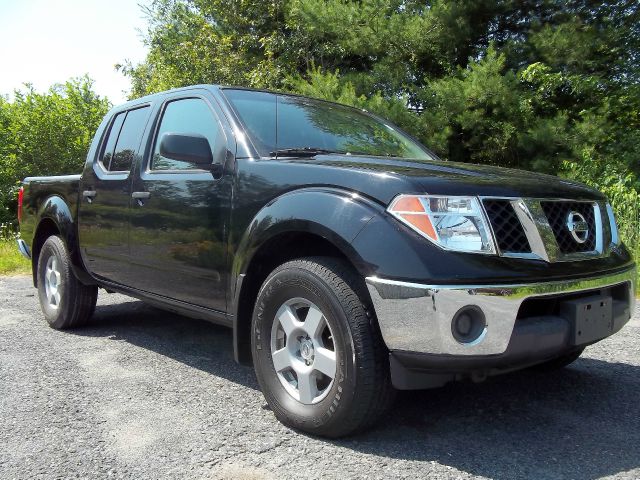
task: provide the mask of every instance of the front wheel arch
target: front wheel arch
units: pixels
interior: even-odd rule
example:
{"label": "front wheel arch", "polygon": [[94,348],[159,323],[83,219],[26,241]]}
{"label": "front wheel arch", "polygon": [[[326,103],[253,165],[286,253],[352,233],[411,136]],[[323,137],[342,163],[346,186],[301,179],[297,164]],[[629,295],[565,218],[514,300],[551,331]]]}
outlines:
{"label": "front wheel arch", "polygon": [[234,358],[241,364],[250,365],[252,361],[250,345],[250,325],[254,307],[258,292],[264,281],[271,272],[283,263],[299,258],[311,256],[319,256],[338,259],[346,263],[356,272],[356,268],[347,254],[340,248],[323,236],[309,232],[291,231],[276,235],[260,246],[253,256],[244,274],[240,275],[237,282],[233,301],[235,314],[233,327],[234,343]]}

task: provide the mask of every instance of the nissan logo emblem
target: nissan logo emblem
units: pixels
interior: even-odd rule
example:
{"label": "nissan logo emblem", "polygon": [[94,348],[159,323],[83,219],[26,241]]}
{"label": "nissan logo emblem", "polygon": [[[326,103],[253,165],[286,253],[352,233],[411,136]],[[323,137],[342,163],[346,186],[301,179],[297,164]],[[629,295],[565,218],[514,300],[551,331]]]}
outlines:
{"label": "nissan logo emblem", "polygon": [[586,242],[588,238],[589,234],[589,227],[585,217],[581,214],[575,211],[571,211],[568,215],[566,223],[566,226],[573,238],[577,243],[582,244]]}

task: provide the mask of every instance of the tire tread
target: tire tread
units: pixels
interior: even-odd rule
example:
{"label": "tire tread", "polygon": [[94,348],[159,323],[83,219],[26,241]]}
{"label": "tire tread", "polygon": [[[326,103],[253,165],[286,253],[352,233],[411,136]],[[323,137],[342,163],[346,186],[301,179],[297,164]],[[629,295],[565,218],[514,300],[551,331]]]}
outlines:
{"label": "tire tread", "polygon": [[46,257],[42,254],[50,248],[56,253],[61,263],[62,273],[65,278],[65,292],[67,303],[59,314],[58,318],[51,320],[47,317],[47,321],[52,328],[59,329],[77,328],[86,324],[93,314],[97,300],[98,290],[96,285],[83,285],[75,276],[71,268],[69,254],[64,243],[60,237],[56,236],[51,236],[44,242],[38,262],[38,288],[40,289],[40,274],[42,267],[43,269]]}
{"label": "tire tread", "polygon": [[[362,278],[355,273],[351,267],[339,259],[331,257],[307,257],[284,263],[275,269],[264,283],[268,285],[270,278],[284,270],[293,269],[301,269],[311,273],[323,281],[332,289],[343,308],[348,322],[355,349],[358,354],[358,395],[350,409],[352,413],[347,420],[339,425],[329,425],[327,429],[316,433],[334,438],[363,431],[370,427],[385,413],[392,403],[395,395],[390,379],[388,353],[381,336],[372,306]],[[282,412],[286,417],[286,412]]]}

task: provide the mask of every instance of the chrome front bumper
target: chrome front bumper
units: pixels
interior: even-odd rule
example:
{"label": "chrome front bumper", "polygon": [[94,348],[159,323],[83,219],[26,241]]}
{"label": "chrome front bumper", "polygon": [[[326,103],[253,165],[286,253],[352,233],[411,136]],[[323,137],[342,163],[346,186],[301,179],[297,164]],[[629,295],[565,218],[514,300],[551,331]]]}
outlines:
{"label": "chrome front bumper", "polygon": [[[428,285],[371,277],[366,280],[383,338],[389,350],[399,350],[411,352],[468,356],[479,355],[495,355],[504,353],[509,345],[520,306],[526,299],[587,291],[627,284],[629,289],[629,311],[633,312],[636,287],[636,266],[624,271],[608,275],[579,279],[526,284],[484,285]],[[478,306],[484,312],[486,319],[486,329],[477,341],[465,344],[459,342],[453,337],[451,324],[453,317],[461,308],[470,305]]]}

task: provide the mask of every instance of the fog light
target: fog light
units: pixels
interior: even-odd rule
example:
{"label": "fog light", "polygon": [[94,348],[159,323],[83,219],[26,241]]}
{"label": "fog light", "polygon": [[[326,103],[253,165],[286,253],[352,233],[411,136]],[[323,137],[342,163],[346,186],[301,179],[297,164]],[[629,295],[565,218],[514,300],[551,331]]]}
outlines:
{"label": "fog light", "polygon": [[486,333],[486,319],[484,314],[480,308],[476,306],[465,306],[458,311],[454,316],[452,322],[452,333],[455,339],[459,342],[467,345],[480,343]]}

